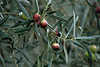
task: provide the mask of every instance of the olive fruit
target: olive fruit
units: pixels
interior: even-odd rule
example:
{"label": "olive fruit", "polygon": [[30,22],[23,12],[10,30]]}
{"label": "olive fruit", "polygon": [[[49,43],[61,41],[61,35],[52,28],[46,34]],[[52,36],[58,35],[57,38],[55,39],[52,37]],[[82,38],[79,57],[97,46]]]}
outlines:
{"label": "olive fruit", "polygon": [[96,13],[100,13],[100,7],[96,7]]}
{"label": "olive fruit", "polygon": [[95,53],[96,51],[96,45],[93,45],[89,46],[89,47],[91,51],[91,52]]}
{"label": "olive fruit", "polygon": [[54,43],[53,42],[52,47],[54,50],[59,50],[60,46],[59,43]]}
{"label": "olive fruit", "polygon": [[48,23],[44,18],[41,22],[41,27],[45,28],[48,24]]}
{"label": "olive fruit", "polygon": [[[96,59],[96,57],[94,53],[92,53],[92,60],[95,61]],[[88,52],[85,52],[85,56],[88,60],[89,56]]]}
{"label": "olive fruit", "polygon": [[36,13],[37,14],[34,14],[33,18],[35,22],[36,22],[40,21],[41,17],[40,14]]}

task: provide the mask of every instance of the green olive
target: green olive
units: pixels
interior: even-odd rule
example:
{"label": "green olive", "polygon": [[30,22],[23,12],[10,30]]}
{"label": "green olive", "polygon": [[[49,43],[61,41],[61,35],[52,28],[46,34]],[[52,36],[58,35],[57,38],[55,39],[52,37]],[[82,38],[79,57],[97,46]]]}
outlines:
{"label": "green olive", "polygon": [[[96,59],[96,57],[94,53],[92,53],[92,60],[95,61]],[[86,59],[87,58],[89,58],[89,56],[88,52],[85,52]]]}
{"label": "green olive", "polygon": [[96,45],[92,45],[88,48],[90,48],[91,52],[95,53],[96,51]]}

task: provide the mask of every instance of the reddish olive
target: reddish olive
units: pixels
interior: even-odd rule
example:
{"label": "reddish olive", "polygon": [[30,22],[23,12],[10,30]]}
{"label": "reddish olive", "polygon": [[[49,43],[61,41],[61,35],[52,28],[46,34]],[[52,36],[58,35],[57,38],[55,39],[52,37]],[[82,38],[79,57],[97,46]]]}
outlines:
{"label": "reddish olive", "polygon": [[96,13],[100,13],[100,7],[96,7]]}
{"label": "reddish olive", "polygon": [[52,47],[54,50],[59,50],[60,46],[59,43],[54,43],[53,42]]}
{"label": "reddish olive", "polygon": [[45,28],[48,24],[48,23],[44,18],[41,22],[41,27]]}
{"label": "reddish olive", "polygon": [[33,18],[35,22],[36,22],[40,21],[41,17],[40,14],[36,13],[37,14],[34,14]]}

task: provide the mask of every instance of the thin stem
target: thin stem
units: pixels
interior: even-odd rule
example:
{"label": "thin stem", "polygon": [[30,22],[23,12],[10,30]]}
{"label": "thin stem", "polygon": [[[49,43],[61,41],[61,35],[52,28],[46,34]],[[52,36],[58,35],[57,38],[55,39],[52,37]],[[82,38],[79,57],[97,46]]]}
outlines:
{"label": "thin stem", "polygon": [[47,4],[45,9],[43,10],[42,17],[45,18],[47,7],[48,9],[48,4]]}
{"label": "thin stem", "polygon": [[93,39],[100,38],[100,35],[95,35],[93,36],[87,36],[77,37],[74,39]]}
{"label": "thin stem", "polygon": [[39,9],[38,0],[36,0],[37,11],[39,14]]}
{"label": "thin stem", "polygon": [[74,24],[73,33],[74,39],[75,37],[75,26],[76,28],[75,19],[75,13],[73,9],[73,20]]}
{"label": "thin stem", "polygon": [[68,55],[65,43],[65,38],[64,41],[64,48],[63,46],[65,55],[66,64],[68,64]]}
{"label": "thin stem", "polygon": [[[74,25],[73,23],[67,34],[65,38],[67,39],[68,36],[72,30],[74,26]],[[79,18],[77,15],[75,22],[75,24],[76,24]]]}
{"label": "thin stem", "polygon": [[18,64],[16,62],[18,61],[14,58],[16,57],[15,52],[14,50],[13,53],[14,62],[16,66],[17,67],[18,67]]}
{"label": "thin stem", "polygon": [[0,12],[0,13],[8,15],[17,15],[17,13],[5,12]]}
{"label": "thin stem", "polygon": [[46,11],[51,3],[51,0],[49,0],[49,1],[46,6],[44,10],[43,11],[42,16],[44,19],[46,15]]}

